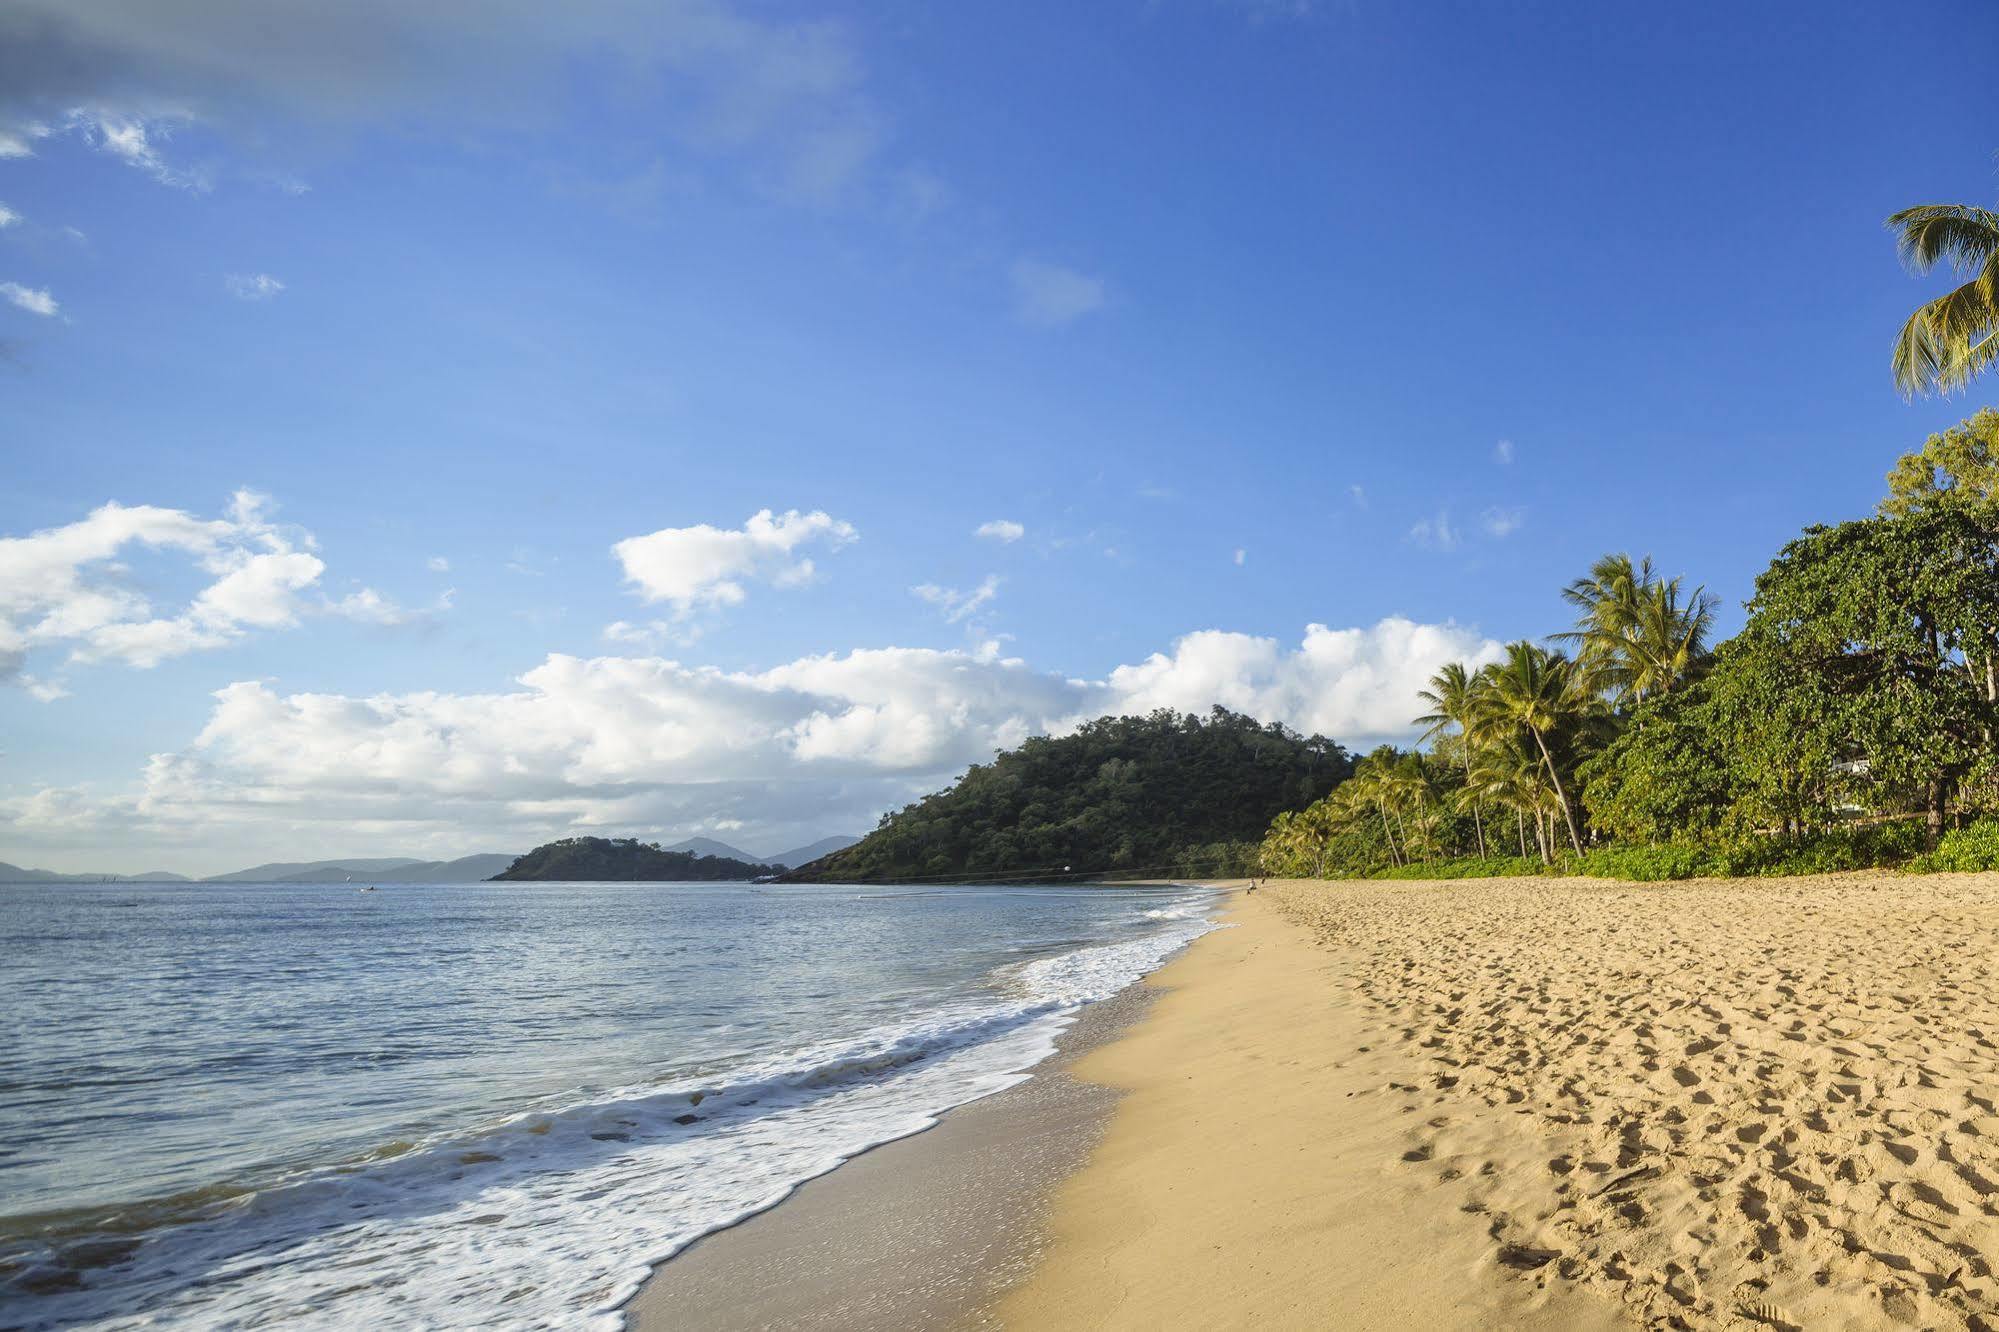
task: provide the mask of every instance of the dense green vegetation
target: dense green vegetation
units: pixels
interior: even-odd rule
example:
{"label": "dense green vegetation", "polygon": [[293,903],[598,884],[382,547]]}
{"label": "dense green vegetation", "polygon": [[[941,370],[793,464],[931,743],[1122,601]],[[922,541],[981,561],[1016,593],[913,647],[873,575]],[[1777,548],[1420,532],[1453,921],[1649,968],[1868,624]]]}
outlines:
{"label": "dense green vegetation", "polygon": [[517,859],[494,879],[587,882],[744,880],[777,872],[778,867],[723,857],[664,850],[656,844],[641,843],[634,839],[566,838],[537,847]]}
{"label": "dense green vegetation", "polygon": [[1262,867],[1278,874],[1448,877],[1517,871],[1523,866],[1636,879],[1816,872],[1912,862],[1935,869],[1999,867],[1999,799],[1999,411],[1986,409],[1897,461],[1876,517],[1809,529],[1785,547],[1757,580],[1742,632],[1710,650],[1713,598],[1624,555],[1607,556],[1563,592],[1578,614],[1574,626],[1543,643],[1513,642],[1498,661],[1440,670],[1425,693],[1428,752],[1382,748],[1360,760],[1353,778],[1316,803],[1276,817],[1263,840]]}
{"label": "dense green vegetation", "polygon": [[1277,810],[1314,802],[1349,774],[1351,761],[1339,745],[1217,708],[1205,719],[1161,709],[1145,717],[1105,718],[1062,737],[1037,737],[970,770],[955,785],[883,818],[879,827],[859,843],[792,873],[799,881],[1036,879],[1147,875],[1226,877],[1252,872],[1259,838]]}

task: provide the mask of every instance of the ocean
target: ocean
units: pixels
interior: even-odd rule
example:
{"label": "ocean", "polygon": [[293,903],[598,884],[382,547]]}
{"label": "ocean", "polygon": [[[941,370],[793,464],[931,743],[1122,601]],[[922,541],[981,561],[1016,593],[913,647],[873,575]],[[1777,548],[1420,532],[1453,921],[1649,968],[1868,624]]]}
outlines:
{"label": "ocean", "polygon": [[1195,888],[879,887],[716,884],[381,884],[375,893],[354,885],[0,885],[0,1003],[10,1034],[0,1046],[0,1328],[245,1327],[611,1328],[652,1265],[871,1146],[921,1130],[951,1108],[1021,1081],[1083,1005],[1116,993],[1210,927],[1214,895]]}

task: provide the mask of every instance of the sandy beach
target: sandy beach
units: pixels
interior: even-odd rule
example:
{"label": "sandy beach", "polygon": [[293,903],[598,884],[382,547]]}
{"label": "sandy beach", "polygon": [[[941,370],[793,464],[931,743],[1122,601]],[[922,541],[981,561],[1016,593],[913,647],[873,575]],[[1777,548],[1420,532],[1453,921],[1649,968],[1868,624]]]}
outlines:
{"label": "sandy beach", "polygon": [[999,1310],[1006,1327],[1687,1328],[1999,1328],[1999,985],[1999,877],[1865,875],[1639,886],[1576,880],[1270,884],[1151,982],[1166,992],[1148,1019],[1078,1067],[1125,1094],[1102,1145],[1056,1195],[1049,1256]]}

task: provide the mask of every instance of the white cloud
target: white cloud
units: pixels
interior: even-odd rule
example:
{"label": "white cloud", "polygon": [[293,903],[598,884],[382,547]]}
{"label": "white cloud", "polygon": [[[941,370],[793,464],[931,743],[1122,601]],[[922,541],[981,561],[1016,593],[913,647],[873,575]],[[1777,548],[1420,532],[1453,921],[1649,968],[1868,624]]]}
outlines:
{"label": "white cloud", "polygon": [[[220,647],[253,630],[294,625],[303,607],[299,595],[317,581],[325,565],[309,551],[311,536],[282,529],[265,517],[265,498],[247,490],[237,492],[225,518],[204,520],[180,510],[108,503],[77,522],[19,537],[0,538],[0,679],[18,678],[31,651],[65,648],[72,662],[116,661],[143,668],[183,654]],[[184,555],[208,581],[179,611],[160,615],[134,586],[119,558],[133,548]]]}
{"label": "white cloud", "polygon": [[1216,703],[1356,746],[1410,736],[1419,688],[1446,661],[1495,661],[1501,645],[1461,626],[1389,618],[1367,628],[1308,627],[1300,645],[1214,629],[1186,635],[1163,652],[1092,681],[1039,672],[989,642],[971,651],[885,647],[803,658],[768,670],[728,672],[655,657],[548,657],[508,691],[484,694],[284,695],[264,682],[240,681],[218,691],[207,724],[182,751],[154,755],[132,791],[108,795],[71,787],[0,797],[0,835],[17,848],[68,847],[102,856],[107,846],[221,846],[311,852],[370,842],[458,855],[477,846],[520,847],[570,832],[645,833],[738,821],[773,841],[794,833],[868,827],[876,816],[1035,733],[1062,734],[1097,716],[1142,713],[1162,706],[1202,714]]}
{"label": "white cloud", "polygon": [[1016,316],[1027,324],[1049,327],[1065,324],[1103,308],[1106,298],[1105,286],[1102,280],[1062,266],[1024,258],[1015,262],[1010,271]]}
{"label": "white cloud", "polygon": [[181,128],[193,122],[193,117],[183,110],[137,112],[105,105],[83,105],[68,111],[64,126],[92,147],[152,176],[162,184],[200,192],[211,188],[207,172],[175,166],[164,158],[158,146]]}
{"label": "white cloud", "polygon": [[1368,507],[1368,496],[1364,487],[1359,484],[1353,484],[1348,487],[1348,494],[1351,501],[1355,506],[1364,509]]}
{"label": "white cloud", "polygon": [[1433,516],[1418,520],[1409,530],[1408,539],[1418,545],[1442,551],[1453,551],[1460,543],[1459,533],[1452,524],[1448,510],[1440,510]]}
{"label": "white cloud", "polygon": [[447,557],[439,555],[430,557],[426,562],[426,568],[433,573],[445,573],[450,571],[451,565]]}
{"label": "white cloud", "polygon": [[1515,443],[1510,439],[1500,439],[1494,446],[1493,455],[1495,463],[1502,465],[1511,465],[1515,460]]}
{"label": "white cloud", "polygon": [[268,300],[285,290],[285,284],[271,275],[263,273],[250,274],[232,274],[225,276],[224,283],[229,293],[238,299],[252,302]]}
{"label": "white cloud", "polygon": [[1503,539],[1518,530],[1523,525],[1525,510],[1519,507],[1492,507],[1485,510],[1481,516],[1481,525],[1490,536]]}
{"label": "white cloud", "polygon": [[1236,548],[1233,553],[1233,562],[1238,568],[1246,564],[1246,550],[1242,548]]}
{"label": "white cloud", "polygon": [[821,544],[836,549],[858,538],[852,525],[820,511],[802,514],[795,509],[776,516],[767,508],[750,517],[741,529],[720,529],[707,525],[666,529],[620,541],[612,548],[628,580],[647,602],[667,602],[683,617],[699,606],[721,607],[739,604],[746,598],[745,583],[753,580],[791,587],[811,581],[817,571],[811,559],[793,556],[802,545]]}
{"label": "white cloud", "polygon": [[0,124],[0,160],[29,157],[34,155],[33,142],[48,135],[51,131],[47,125],[36,122]]}
{"label": "white cloud", "polygon": [[1010,543],[1020,540],[1025,534],[1025,527],[1016,521],[1001,519],[996,519],[982,524],[975,530],[974,535],[979,538],[996,540],[1002,543]]}
{"label": "white cloud", "polygon": [[912,594],[942,611],[947,622],[960,623],[995,599],[1002,581],[998,575],[989,575],[970,593],[929,583],[913,587]]}
{"label": "white cloud", "polygon": [[0,204],[0,230],[18,224],[21,218],[19,213],[4,204]]}
{"label": "white cloud", "polygon": [[18,308],[43,317],[53,317],[59,313],[59,304],[48,290],[30,288],[15,282],[0,282],[0,296]]}
{"label": "white cloud", "polygon": [[1116,668],[1107,679],[1119,713],[1143,713],[1159,706],[1200,713],[1215,703],[1268,720],[1281,721],[1303,732],[1325,734],[1350,745],[1409,735],[1412,719],[1423,711],[1416,696],[1432,674],[1449,660],[1479,665],[1500,658],[1502,646],[1454,623],[1424,624],[1393,616],[1369,628],[1334,629],[1310,624],[1298,649],[1286,651],[1275,639],[1215,630],[1190,633],[1175,643],[1171,654],[1155,654],[1140,664]]}
{"label": "white cloud", "polygon": [[454,589],[445,589],[430,606],[418,608],[405,607],[369,587],[364,587],[334,602],[327,602],[323,608],[327,613],[364,623],[387,627],[397,627],[431,622],[450,609],[455,593]]}

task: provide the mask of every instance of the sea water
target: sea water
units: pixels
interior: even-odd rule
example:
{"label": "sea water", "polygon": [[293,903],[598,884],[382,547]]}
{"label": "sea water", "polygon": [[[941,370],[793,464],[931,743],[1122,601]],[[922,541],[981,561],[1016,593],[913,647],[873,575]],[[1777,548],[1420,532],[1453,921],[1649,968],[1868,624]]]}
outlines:
{"label": "sea water", "polygon": [[1021,1081],[1083,1005],[1116,993],[1209,927],[1213,895],[1187,888],[543,884],[396,885],[353,885],[0,885],[0,1327],[620,1327],[620,1308],[655,1264],[871,1146],[921,1130],[949,1109]]}

